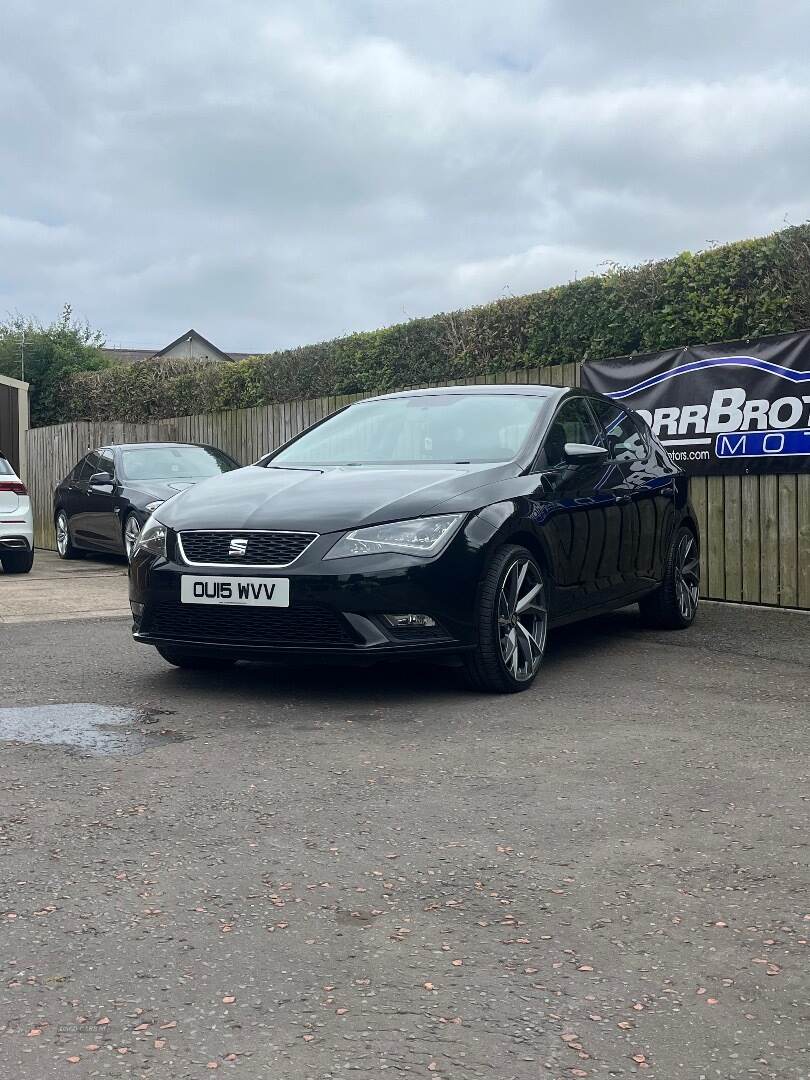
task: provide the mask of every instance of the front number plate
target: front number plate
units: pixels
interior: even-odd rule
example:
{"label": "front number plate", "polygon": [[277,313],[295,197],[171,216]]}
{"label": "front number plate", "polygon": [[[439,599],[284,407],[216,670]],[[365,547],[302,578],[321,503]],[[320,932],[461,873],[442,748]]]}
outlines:
{"label": "front number plate", "polygon": [[185,604],[203,604],[284,607],[289,607],[289,580],[282,578],[217,576],[201,576],[183,575],[181,579],[181,602]]}

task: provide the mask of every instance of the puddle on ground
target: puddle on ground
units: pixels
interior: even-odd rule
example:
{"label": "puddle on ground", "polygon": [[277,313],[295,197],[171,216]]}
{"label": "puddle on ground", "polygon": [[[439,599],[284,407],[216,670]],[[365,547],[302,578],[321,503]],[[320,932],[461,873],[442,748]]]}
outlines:
{"label": "puddle on ground", "polygon": [[75,751],[101,756],[120,755],[137,755],[156,745],[182,741],[189,737],[162,725],[160,720],[168,715],[168,711],[82,703],[70,703],[24,707],[0,708],[0,740],[31,745],[59,745]]}

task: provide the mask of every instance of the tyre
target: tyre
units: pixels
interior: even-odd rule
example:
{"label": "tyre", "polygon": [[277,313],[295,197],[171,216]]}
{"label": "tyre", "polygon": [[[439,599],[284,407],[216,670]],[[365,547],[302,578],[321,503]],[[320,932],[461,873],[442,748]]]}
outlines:
{"label": "tyre", "polygon": [[684,629],[691,625],[695,617],[699,600],[700,571],[698,542],[693,532],[687,526],[681,526],[675,534],[667,556],[664,580],[660,587],[639,602],[639,607],[644,623],[652,628],[667,629]]}
{"label": "tyre", "polygon": [[514,693],[528,689],[534,681],[544,656],[548,624],[547,593],[542,572],[538,563],[528,550],[521,546],[509,545],[497,551],[486,572],[480,587],[477,618],[479,643],[474,652],[465,657],[465,669],[468,683],[472,688],[494,693]]}
{"label": "tyre", "polygon": [[57,552],[60,558],[66,560],[79,558],[83,557],[84,552],[74,546],[70,535],[67,515],[62,509],[56,514],[55,524]]}
{"label": "tyre", "polygon": [[0,556],[0,562],[6,574],[22,574],[30,572],[32,568],[34,560],[34,554],[33,550],[16,550],[4,552]]}
{"label": "tyre", "polygon": [[134,513],[130,513],[126,517],[123,528],[123,539],[124,549],[128,562],[131,562],[134,548],[141,530],[141,523]]}
{"label": "tyre", "polygon": [[176,667],[189,670],[202,670],[213,671],[224,670],[234,665],[236,661],[229,658],[208,656],[169,647],[156,646],[156,650],[164,660]]}

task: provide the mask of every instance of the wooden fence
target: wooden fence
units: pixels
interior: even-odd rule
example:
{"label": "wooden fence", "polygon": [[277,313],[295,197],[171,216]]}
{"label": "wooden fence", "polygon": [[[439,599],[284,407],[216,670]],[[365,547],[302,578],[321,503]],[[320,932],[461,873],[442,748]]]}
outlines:
{"label": "wooden fence", "polygon": [[[810,609],[810,474],[773,476],[695,477],[691,483],[692,499],[698,516],[702,539],[702,592],[707,598]],[[95,447],[125,442],[180,441],[211,444],[222,448],[242,464],[248,464],[322,417],[368,394],[338,396],[154,421],[140,424],[78,422],[28,431],[28,472],[35,516],[35,540],[38,547],[55,548],[52,509],[52,491],[83,454]],[[474,383],[542,383],[561,386],[578,384],[578,366],[571,364],[478,377]]]}

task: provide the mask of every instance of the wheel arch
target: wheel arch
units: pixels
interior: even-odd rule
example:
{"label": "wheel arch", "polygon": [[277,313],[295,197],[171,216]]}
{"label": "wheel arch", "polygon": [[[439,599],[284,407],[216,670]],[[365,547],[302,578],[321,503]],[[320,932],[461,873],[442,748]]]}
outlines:
{"label": "wheel arch", "polygon": [[700,530],[694,513],[690,511],[686,511],[683,515],[679,524],[680,527],[687,527],[692,533],[700,549]]}
{"label": "wheel arch", "polygon": [[502,543],[520,545],[527,549],[537,561],[546,577],[553,582],[553,577],[550,558],[544,544],[537,535],[526,529],[519,529],[504,537]]}
{"label": "wheel arch", "polygon": [[703,573],[704,552],[702,546],[700,530],[695,516],[693,512],[686,512],[679,523],[679,528],[687,528],[692,535],[696,546],[698,556],[701,578]]}
{"label": "wheel arch", "polygon": [[531,530],[524,527],[518,527],[513,532],[505,533],[499,540],[497,548],[509,545],[516,545],[524,547],[536,560],[547,585],[546,592],[546,601],[551,616],[557,608],[556,593],[556,580],[553,570],[553,560],[547,547],[541,536]]}

